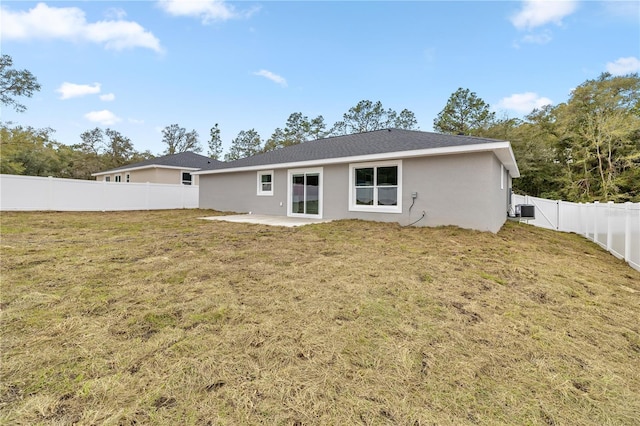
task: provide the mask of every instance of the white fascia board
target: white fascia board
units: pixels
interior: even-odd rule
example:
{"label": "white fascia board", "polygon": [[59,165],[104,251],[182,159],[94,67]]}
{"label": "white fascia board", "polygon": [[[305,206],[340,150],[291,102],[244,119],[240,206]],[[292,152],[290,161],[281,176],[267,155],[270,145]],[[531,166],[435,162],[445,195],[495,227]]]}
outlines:
{"label": "white fascia board", "polygon": [[508,149],[498,150],[494,151],[496,155],[508,171],[510,176],[514,178],[519,178],[520,176],[519,169],[512,149],[511,148],[510,143]]}
{"label": "white fascia board", "polygon": [[367,162],[430,156],[484,152],[493,151],[499,159],[509,171],[512,177],[519,177],[519,173],[509,141],[482,144],[457,146],[393,152],[356,156],[312,160],[297,162],[264,164],[253,166],[207,170],[191,173],[195,175],[219,174],[235,172],[258,171],[267,168],[279,169],[288,168],[300,168],[314,166],[321,166],[334,164]]}
{"label": "white fascia board", "polygon": [[511,177],[516,178],[520,177],[519,169],[516,162],[515,158],[510,142],[505,142],[509,145],[501,149],[494,149],[493,151],[496,156],[503,165],[508,172]]}
{"label": "white fascia board", "polygon": [[172,169],[190,171],[196,171],[201,169],[199,168],[186,167],[172,166],[162,165],[158,165],[152,164],[154,165],[148,165],[128,168],[101,172],[91,174],[91,176],[98,176],[110,174],[126,172],[146,169],[157,168]]}

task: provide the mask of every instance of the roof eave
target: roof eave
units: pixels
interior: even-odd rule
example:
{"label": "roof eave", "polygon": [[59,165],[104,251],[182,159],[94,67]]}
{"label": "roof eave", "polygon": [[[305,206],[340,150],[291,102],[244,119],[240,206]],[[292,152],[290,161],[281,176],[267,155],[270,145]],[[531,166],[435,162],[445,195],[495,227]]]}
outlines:
{"label": "roof eave", "polygon": [[518,166],[515,157],[514,153],[511,147],[511,143],[507,141],[508,149],[504,149],[497,151],[493,151],[501,162],[509,172],[510,176],[513,178],[519,178],[520,174]]}
{"label": "roof eave", "polygon": [[490,143],[423,149],[417,150],[399,151],[353,156],[282,163],[273,163],[241,167],[206,170],[201,170],[191,174],[198,175],[219,174],[236,172],[257,171],[267,169],[298,168],[336,164],[387,160],[429,156],[483,152],[492,151],[498,158],[509,172],[512,177],[516,178],[520,176],[516,161],[509,141],[499,141]]}
{"label": "roof eave", "polygon": [[141,166],[122,169],[114,169],[102,172],[92,173],[91,176],[98,176],[123,172],[130,171],[140,170],[154,168],[159,168],[180,170],[193,171],[202,170],[200,168],[173,166],[153,164],[151,165]]}

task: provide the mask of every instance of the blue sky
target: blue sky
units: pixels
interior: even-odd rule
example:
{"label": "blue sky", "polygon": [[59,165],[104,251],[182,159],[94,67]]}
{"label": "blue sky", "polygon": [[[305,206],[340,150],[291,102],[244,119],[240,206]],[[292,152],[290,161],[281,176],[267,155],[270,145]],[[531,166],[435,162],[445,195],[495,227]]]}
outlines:
{"label": "blue sky", "polygon": [[361,100],[381,101],[384,107],[400,111],[405,108],[414,112],[421,130],[432,130],[433,120],[459,86],[472,90],[499,114],[519,118],[537,106],[566,102],[572,88],[607,71],[617,75],[640,71],[640,2],[608,1],[414,1],[410,2],[354,1],[285,2],[275,1],[127,1],[35,2],[2,0],[0,33],[2,53],[13,56],[15,68],[31,70],[43,87],[32,99],[21,99],[28,109],[24,114],[3,107],[0,119],[18,124],[56,129],[55,139],[66,144],[79,143],[81,132],[96,127],[116,129],[132,140],[137,151],[163,152],[161,129],[173,123],[198,131],[205,154],[210,127],[219,122],[225,151],[240,130],[257,129],[264,141],[295,111],[312,118],[322,114],[329,128]]}

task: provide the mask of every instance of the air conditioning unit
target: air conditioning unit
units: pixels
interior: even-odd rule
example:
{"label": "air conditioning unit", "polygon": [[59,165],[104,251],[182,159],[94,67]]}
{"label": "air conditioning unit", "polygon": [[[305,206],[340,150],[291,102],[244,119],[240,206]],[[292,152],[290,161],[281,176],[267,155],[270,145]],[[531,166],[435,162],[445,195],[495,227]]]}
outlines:
{"label": "air conditioning unit", "polygon": [[515,206],[515,213],[516,217],[518,217],[522,219],[535,219],[535,206],[530,204],[519,204]]}

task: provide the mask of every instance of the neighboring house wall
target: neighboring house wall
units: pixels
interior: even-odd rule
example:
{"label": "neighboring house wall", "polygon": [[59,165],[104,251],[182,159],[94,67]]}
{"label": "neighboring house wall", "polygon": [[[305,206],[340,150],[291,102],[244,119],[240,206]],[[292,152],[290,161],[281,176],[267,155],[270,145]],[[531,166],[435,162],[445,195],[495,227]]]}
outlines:
{"label": "neighboring house wall", "polygon": [[130,172],[131,176],[131,182],[137,183],[140,182],[146,182],[169,183],[174,184],[178,183],[178,177],[173,173],[169,174],[165,173],[161,174],[164,176],[159,176],[161,169],[153,168],[151,169],[135,170]]}
{"label": "neighboring house wall", "polygon": [[[328,219],[359,219],[394,222],[406,225],[418,220],[424,211],[427,215],[415,225],[424,226],[455,225],[479,230],[497,232],[506,220],[508,188],[510,184],[507,174],[494,154],[490,152],[470,154],[446,155],[404,159],[402,163],[401,197],[402,213],[389,213],[349,211],[349,180],[350,168],[348,163],[322,166],[323,200],[322,217]],[[275,169],[273,179],[273,196],[257,196],[257,171],[203,175],[200,184],[199,207],[234,212],[252,212],[258,214],[287,215],[288,199],[288,169]],[[413,192],[417,192],[417,197],[409,214]]]}
{"label": "neighboring house wall", "polygon": [[[106,176],[109,176],[111,182],[115,182],[116,180],[115,176],[121,176],[121,182],[126,182],[126,175],[129,174],[129,183],[145,183],[147,182],[165,184],[182,184],[182,173],[190,171],[185,170],[155,167],[153,168],[149,168],[137,170],[125,171],[98,176],[96,178],[97,181],[104,181]],[[199,176],[192,176],[192,185],[198,185],[199,180]]]}

